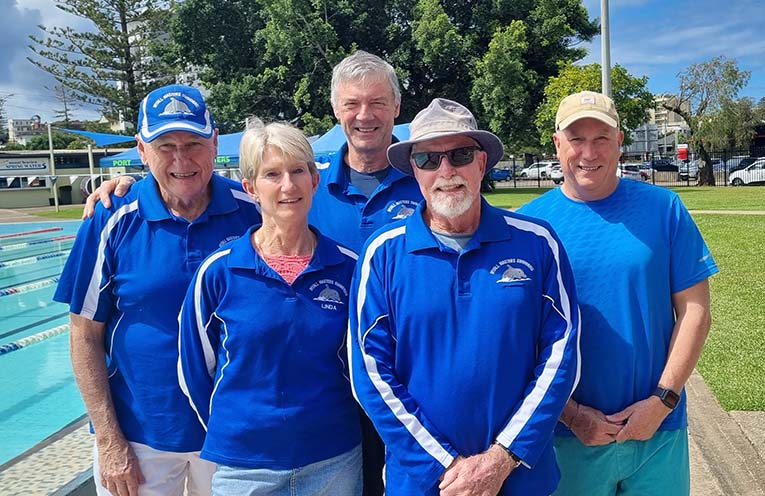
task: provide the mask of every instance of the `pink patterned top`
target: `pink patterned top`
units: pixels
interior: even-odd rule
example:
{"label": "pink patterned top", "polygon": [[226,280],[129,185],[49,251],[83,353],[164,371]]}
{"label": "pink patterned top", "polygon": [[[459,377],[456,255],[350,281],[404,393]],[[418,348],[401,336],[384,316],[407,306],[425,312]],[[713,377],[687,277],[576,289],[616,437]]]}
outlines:
{"label": "pink patterned top", "polygon": [[268,265],[276,271],[291,286],[297,277],[308,265],[313,255],[300,256],[282,255],[263,255],[261,252],[262,257]]}

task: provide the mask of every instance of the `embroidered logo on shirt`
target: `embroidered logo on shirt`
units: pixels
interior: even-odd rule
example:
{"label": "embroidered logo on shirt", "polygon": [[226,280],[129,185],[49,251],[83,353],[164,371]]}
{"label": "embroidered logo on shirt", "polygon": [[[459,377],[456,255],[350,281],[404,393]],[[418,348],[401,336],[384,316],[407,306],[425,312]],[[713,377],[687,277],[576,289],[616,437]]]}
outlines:
{"label": "embroidered logo on shirt", "polygon": [[392,220],[397,220],[407,218],[413,214],[418,203],[410,200],[400,200],[390,203],[386,209],[389,214],[393,214],[395,210],[395,214],[392,216]]}
{"label": "embroidered logo on shirt", "polygon": [[492,267],[490,274],[499,276],[495,283],[501,284],[526,282],[531,280],[529,274],[533,273],[535,269],[527,260],[511,258],[502,260]]}
{"label": "embroidered logo on shirt", "polygon": [[309,287],[309,291],[314,292],[318,292],[318,295],[312,299],[320,303],[321,308],[331,310],[336,310],[341,309],[348,297],[348,292],[345,286],[334,280],[330,279],[323,279],[316,282]]}
{"label": "embroidered logo on shirt", "polygon": [[229,236],[224,238],[219,242],[218,247],[220,247],[224,245],[229,242],[239,238],[241,236],[234,235],[233,236]]}

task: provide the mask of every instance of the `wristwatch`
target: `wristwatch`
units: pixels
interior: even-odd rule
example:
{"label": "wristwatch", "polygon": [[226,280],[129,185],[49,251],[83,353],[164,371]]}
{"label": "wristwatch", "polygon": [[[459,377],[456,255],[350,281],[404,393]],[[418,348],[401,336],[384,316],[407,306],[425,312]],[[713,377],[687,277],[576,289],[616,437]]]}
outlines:
{"label": "wristwatch", "polygon": [[513,461],[515,465],[514,468],[516,468],[522,464],[522,460],[516,455],[510,449],[506,447],[498,441],[494,441],[492,444],[499,446],[502,449],[510,456]]}
{"label": "wristwatch", "polygon": [[669,408],[670,410],[674,410],[679,402],[680,396],[672,390],[657,386],[652,395],[659,397],[663,404]]}

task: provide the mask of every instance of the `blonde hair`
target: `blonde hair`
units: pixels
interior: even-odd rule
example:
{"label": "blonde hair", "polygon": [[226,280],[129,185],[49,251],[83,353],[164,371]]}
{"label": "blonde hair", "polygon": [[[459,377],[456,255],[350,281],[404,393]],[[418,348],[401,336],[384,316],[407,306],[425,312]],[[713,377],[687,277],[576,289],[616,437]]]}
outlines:
{"label": "blonde hair", "polygon": [[248,127],[243,134],[240,144],[240,169],[243,177],[251,181],[255,180],[259,169],[263,162],[263,157],[268,146],[274,147],[280,150],[285,156],[293,158],[298,161],[306,163],[312,175],[318,175],[318,170],[315,163],[313,151],[303,132],[288,123],[274,122],[267,124],[256,118],[251,118]]}

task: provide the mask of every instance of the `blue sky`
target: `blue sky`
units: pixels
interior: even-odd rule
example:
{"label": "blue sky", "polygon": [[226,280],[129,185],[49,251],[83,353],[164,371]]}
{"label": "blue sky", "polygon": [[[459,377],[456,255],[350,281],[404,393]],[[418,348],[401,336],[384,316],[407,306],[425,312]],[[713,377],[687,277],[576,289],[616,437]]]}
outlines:
{"label": "blue sky", "polygon": [[[649,76],[648,88],[654,93],[675,93],[678,89],[677,74],[692,64],[707,61],[720,54],[736,61],[740,69],[751,71],[751,77],[747,86],[739,95],[758,99],[765,96],[765,38],[763,24],[765,17],[765,0],[609,0],[611,63],[623,65],[633,76]],[[600,50],[601,40],[599,35],[588,45],[590,53],[582,62],[601,62]],[[583,0],[591,18],[600,18],[600,0]]]}
{"label": "blue sky", "polygon": [[[765,36],[762,24],[765,17],[765,0],[610,0],[611,62],[625,67],[634,76],[649,76],[649,89],[655,93],[676,92],[678,87],[677,74],[691,64],[709,60],[719,54],[737,61],[739,68],[751,71],[751,80],[739,96],[765,97]],[[50,89],[56,84],[48,75],[28,62],[28,33],[39,33],[36,25],[57,26],[69,25],[75,29],[85,29],[86,21],[60,11],[52,0],[0,0],[0,59],[0,96],[8,96],[6,115],[13,118],[27,118],[34,114],[40,115],[44,121],[53,118],[51,109],[60,107]],[[596,37],[588,46],[590,52],[582,63],[600,62],[600,37]],[[600,18],[600,0],[583,0],[591,18]],[[91,119],[99,117],[94,111],[77,110],[74,116]]]}

